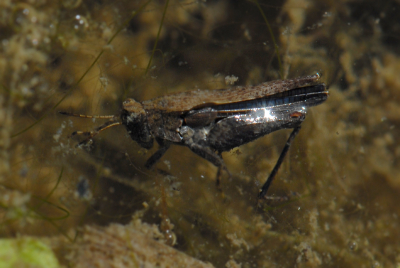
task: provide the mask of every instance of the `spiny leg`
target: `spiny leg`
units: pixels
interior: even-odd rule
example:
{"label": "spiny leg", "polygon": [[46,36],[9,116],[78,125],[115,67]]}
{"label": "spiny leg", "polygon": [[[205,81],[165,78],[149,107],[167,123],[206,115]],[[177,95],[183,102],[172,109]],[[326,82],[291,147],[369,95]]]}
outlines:
{"label": "spiny leg", "polygon": [[295,137],[296,137],[300,130],[301,126],[297,126],[299,127],[294,128],[289,137],[278,159],[276,164],[272,171],[267,180],[262,187],[260,192],[258,196],[259,199],[264,198],[265,198],[266,194],[280,167]]}

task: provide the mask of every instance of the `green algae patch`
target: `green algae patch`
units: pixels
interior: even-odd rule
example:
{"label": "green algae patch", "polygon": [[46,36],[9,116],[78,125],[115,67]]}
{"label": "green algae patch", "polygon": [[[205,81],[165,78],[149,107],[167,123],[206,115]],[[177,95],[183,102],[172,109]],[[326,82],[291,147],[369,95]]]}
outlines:
{"label": "green algae patch", "polygon": [[47,245],[43,243],[38,240],[30,238],[25,238],[21,239],[0,239],[0,268],[13,267],[35,267],[52,268],[59,267],[58,261],[53,252]]}

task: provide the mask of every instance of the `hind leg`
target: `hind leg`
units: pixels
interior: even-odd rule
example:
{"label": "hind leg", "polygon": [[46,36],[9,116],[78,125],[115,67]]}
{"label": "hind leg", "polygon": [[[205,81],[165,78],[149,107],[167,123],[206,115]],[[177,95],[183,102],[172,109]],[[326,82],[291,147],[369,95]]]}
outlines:
{"label": "hind leg", "polygon": [[202,157],[210,162],[218,168],[216,179],[216,186],[219,191],[222,192],[221,184],[222,170],[223,168],[228,174],[229,178],[231,178],[231,174],[227,168],[222,158],[222,157],[221,153],[217,153],[212,150],[208,147],[205,147],[197,144],[193,144],[188,147],[193,151],[193,152]]}

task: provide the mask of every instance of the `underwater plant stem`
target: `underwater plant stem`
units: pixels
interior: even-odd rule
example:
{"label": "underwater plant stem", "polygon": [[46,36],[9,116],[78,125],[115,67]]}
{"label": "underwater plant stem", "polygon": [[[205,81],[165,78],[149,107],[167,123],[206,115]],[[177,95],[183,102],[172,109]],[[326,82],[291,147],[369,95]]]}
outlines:
{"label": "underwater plant stem", "polygon": [[169,4],[169,0],[167,0],[164,8],[162,17],[158,31],[156,39],[153,47],[151,56],[145,71],[145,74],[146,76],[150,68],[154,54],[156,50],[157,46],[160,36],[161,31],[165,17],[167,9]]}

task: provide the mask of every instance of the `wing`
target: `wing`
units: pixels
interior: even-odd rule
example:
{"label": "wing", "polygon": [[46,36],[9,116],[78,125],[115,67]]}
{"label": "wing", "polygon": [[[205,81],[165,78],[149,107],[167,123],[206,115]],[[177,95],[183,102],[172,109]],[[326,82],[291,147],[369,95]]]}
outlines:
{"label": "wing", "polygon": [[304,111],[309,107],[318,105],[326,100],[328,96],[328,93],[324,84],[315,85],[297,88],[270,96],[252,100],[211,106],[196,110],[192,110],[186,113],[183,118],[186,124],[191,127],[197,127],[206,126],[214,122],[230,117],[242,115],[247,115],[247,120],[253,117],[256,118],[267,111],[270,115],[279,114],[281,117],[285,115],[294,115],[293,113],[297,111]]}
{"label": "wing", "polygon": [[164,112],[186,112],[194,109],[198,109],[206,107],[234,103],[238,103],[258,99],[285,92],[295,88],[299,88],[317,83],[321,75],[317,74],[293,79],[270,81],[254,86],[235,87],[226,89],[212,90],[197,90],[167,95],[157,98],[142,102],[143,108],[146,110],[152,109]]}
{"label": "wing", "polygon": [[209,145],[214,149],[221,152],[229,150],[280,129],[297,127],[303,122],[308,107],[314,106],[324,102],[327,98],[328,94],[325,90],[325,85],[322,84],[293,90],[272,98],[255,100],[244,103],[240,103],[233,105],[222,105],[216,108],[218,111],[215,123],[208,132],[207,139]]}

